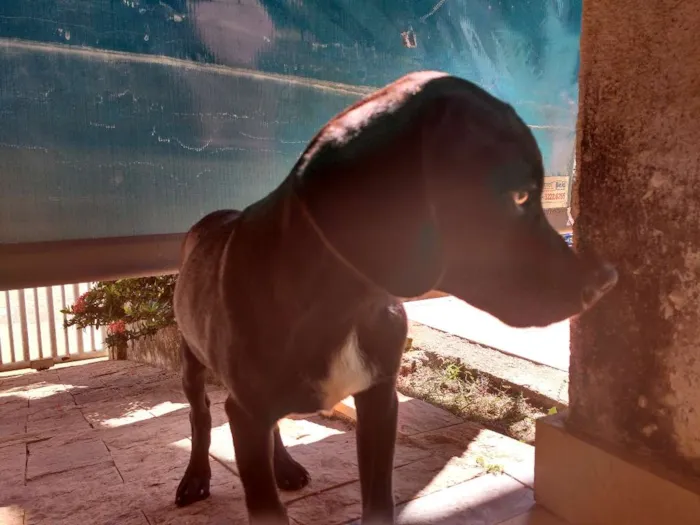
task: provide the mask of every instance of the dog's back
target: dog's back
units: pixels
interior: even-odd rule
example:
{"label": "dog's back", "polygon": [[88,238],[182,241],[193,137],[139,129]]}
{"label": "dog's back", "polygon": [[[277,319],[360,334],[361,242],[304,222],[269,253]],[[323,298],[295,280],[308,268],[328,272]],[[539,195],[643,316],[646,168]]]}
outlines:
{"label": "dog's back", "polygon": [[[215,238],[220,241],[222,230],[228,230],[233,231],[235,220],[240,216],[241,212],[237,210],[217,210],[206,215],[191,227],[186,235],[181,247],[181,251],[180,266],[184,264],[194,249],[200,241],[206,238]],[[213,232],[218,232],[218,235],[213,235]]]}
{"label": "dog's back", "polygon": [[[219,210],[208,214],[197,222],[187,233],[181,247],[181,256],[179,276],[174,295],[174,310],[180,331],[186,339],[195,340],[201,339],[204,334],[199,333],[202,323],[193,322],[192,316],[207,309],[204,304],[212,301],[218,292],[216,285],[219,281],[215,278],[201,279],[202,275],[217,275],[220,271],[222,258],[234,234],[237,222],[241,214],[239,210]],[[180,308],[184,301],[188,304],[186,308]]]}

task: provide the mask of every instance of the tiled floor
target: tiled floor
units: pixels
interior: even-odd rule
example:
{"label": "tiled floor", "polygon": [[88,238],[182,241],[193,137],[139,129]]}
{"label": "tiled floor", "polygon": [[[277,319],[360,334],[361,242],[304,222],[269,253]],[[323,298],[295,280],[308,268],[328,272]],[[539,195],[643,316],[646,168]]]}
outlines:
{"label": "tiled floor", "polygon": [[[143,364],[102,360],[73,366],[62,365],[48,371],[0,377],[0,522],[4,525],[67,525],[246,524],[246,516],[230,436],[223,411],[224,392],[210,387],[214,425],[211,450],[213,475],[211,498],[180,510],[173,504],[175,489],[187,463],[190,446],[188,412],[177,376]],[[395,463],[395,489],[400,524],[558,525],[552,517],[533,507],[532,479],[533,449],[419,401],[402,397],[400,417],[400,434]],[[281,422],[283,437],[293,456],[308,468],[312,477],[311,485],[302,491],[282,493],[295,525],[328,525],[349,523],[359,519],[360,497],[353,426],[341,420],[316,417]]]}
{"label": "tiled floor", "polygon": [[518,329],[507,326],[494,317],[465,303],[457,298],[449,296],[404,303],[409,318],[413,321],[517,356],[564,371],[568,371],[570,355],[569,350],[569,322],[565,321],[541,328]]}

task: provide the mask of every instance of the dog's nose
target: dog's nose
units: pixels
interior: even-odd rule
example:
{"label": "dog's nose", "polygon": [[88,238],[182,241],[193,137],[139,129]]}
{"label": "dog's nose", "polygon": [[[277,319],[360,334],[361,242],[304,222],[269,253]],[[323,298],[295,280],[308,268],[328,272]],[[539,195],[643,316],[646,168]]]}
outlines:
{"label": "dog's nose", "polygon": [[589,308],[599,300],[617,284],[618,278],[618,274],[615,268],[610,263],[603,263],[593,274],[589,282],[584,288],[582,292],[582,301],[584,308]]}

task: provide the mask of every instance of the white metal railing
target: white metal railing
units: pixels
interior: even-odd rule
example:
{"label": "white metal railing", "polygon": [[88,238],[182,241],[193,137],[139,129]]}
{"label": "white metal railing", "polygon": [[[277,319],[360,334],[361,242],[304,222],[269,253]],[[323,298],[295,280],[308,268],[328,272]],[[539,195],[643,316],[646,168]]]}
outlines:
{"label": "white metal railing", "polygon": [[91,283],[76,284],[5,291],[0,291],[0,371],[31,367],[34,361],[49,359],[60,362],[107,355],[104,343],[104,330],[91,328],[80,330],[74,327],[64,328],[65,315],[59,311],[73,304],[80,294],[88,290]]}

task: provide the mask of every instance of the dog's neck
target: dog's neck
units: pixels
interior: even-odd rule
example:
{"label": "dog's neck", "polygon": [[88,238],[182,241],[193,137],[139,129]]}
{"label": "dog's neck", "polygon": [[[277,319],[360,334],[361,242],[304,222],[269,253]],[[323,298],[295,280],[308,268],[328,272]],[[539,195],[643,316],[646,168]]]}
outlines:
{"label": "dog's neck", "polygon": [[383,303],[392,298],[388,293],[372,285],[340,258],[324,240],[305,212],[303,206],[290,181],[286,181],[266,197],[244,210],[235,235],[254,249],[247,254],[248,260],[246,266],[253,273],[263,272],[258,282],[266,283],[260,292],[270,294],[271,303],[284,309],[312,311],[340,316],[353,315],[356,310],[375,302]]}

